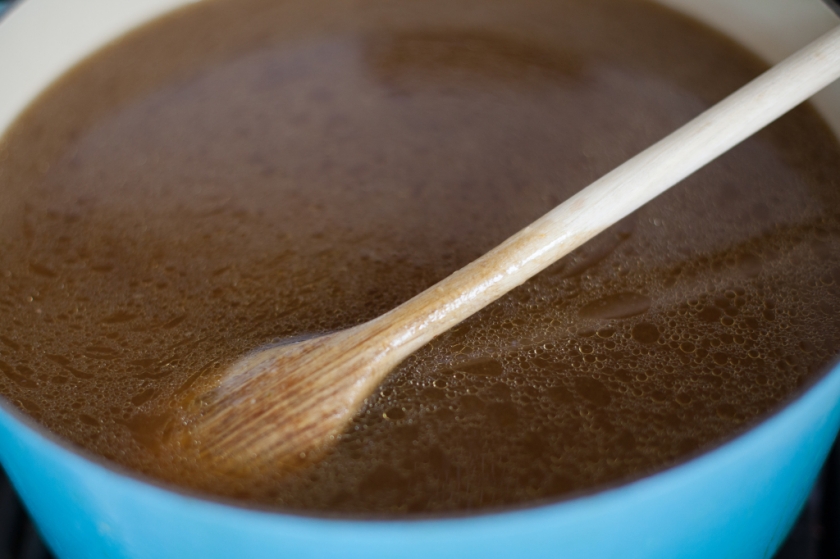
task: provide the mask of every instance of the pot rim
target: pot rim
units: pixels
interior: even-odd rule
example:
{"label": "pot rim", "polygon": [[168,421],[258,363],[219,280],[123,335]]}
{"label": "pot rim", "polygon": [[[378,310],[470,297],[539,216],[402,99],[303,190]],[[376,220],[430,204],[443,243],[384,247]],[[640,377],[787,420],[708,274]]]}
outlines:
{"label": "pot rim", "polygon": [[[840,375],[840,357],[835,357],[774,407],[772,411],[740,426],[725,437],[691,453],[680,456],[676,461],[646,473],[568,493],[559,497],[548,497],[528,502],[470,511],[443,512],[397,516],[381,514],[356,514],[317,512],[249,503],[229,498],[208,494],[154,478],[98,455],[51,431],[20,409],[4,396],[0,394],[0,410],[33,434],[84,461],[104,469],[109,473],[132,480],[184,498],[249,512],[262,513],[277,517],[289,517],[326,521],[336,524],[416,524],[445,521],[449,523],[501,516],[521,512],[537,512],[560,507],[598,495],[605,495],[627,487],[663,476],[737,443],[783,414],[834,375]],[[743,41],[723,25],[686,8],[687,0],[647,0],[660,4],[725,35],[762,59],[777,58],[776,54]],[[98,44],[93,50],[62,70],[19,111],[8,127],[0,131],[0,141],[21,114],[56,82],[75,67],[109,46],[113,39]],[[117,34],[117,39],[153,24],[156,20],[185,7],[176,5],[160,14],[140,22]],[[818,112],[840,142],[840,118],[828,118],[819,107],[829,102],[819,98],[815,104]],[[22,5],[29,3],[21,0],[4,10],[0,7],[0,24]],[[201,0],[186,0],[188,4]]]}

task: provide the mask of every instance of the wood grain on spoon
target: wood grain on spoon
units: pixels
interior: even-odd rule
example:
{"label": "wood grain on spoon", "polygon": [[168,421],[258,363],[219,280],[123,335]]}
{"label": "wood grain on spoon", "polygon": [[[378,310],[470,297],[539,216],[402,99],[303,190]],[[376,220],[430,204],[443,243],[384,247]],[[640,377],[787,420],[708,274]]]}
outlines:
{"label": "wood grain on spoon", "polygon": [[412,352],[522,283],[840,77],[840,26],[785,60],[687,124],[584,189],[482,257],[379,318],[347,330],[288,345],[266,349],[247,356],[226,372],[219,385],[201,398],[201,409],[189,427],[200,452],[224,469],[281,464],[329,444],[388,373]]}

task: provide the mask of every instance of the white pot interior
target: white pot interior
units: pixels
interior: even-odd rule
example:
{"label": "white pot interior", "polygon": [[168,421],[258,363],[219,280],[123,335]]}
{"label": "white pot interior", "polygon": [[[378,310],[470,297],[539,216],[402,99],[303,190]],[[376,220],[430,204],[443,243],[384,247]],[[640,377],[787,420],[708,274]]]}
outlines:
{"label": "white pot interior", "polygon": [[[3,86],[0,90],[0,138],[14,120],[41,91],[76,63],[129,30],[169,11],[200,0],[140,0],[129,2],[115,2],[111,0],[25,0],[15,5],[0,24],[0,74],[3,78]],[[657,0],[661,3],[691,15],[731,36],[769,62],[775,63],[834,26],[840,21],[820,0]],[[817,96],[814,101],[835,132],[840,136],[840,84],[836,83]]]}
{"label": "white pot interior", "polygon": [[[840,19],[820,0],[656,0],[661,3],[689,15],[725,33],[771,64],[778,62],[827,31],[840,24]],[[836,82],[813,98],[813,102],[836,134],[840,137],[840,83]]]}

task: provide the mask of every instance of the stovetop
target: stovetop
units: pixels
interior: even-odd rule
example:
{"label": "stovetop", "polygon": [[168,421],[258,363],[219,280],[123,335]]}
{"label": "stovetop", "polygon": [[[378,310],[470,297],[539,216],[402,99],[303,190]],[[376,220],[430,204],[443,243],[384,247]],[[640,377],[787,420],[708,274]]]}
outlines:
{"label": "stovetop", "polygon": [[0,473],[0,559],[53,559],[53,555],[48,550],[41,540],[34,526],[4,474]]}

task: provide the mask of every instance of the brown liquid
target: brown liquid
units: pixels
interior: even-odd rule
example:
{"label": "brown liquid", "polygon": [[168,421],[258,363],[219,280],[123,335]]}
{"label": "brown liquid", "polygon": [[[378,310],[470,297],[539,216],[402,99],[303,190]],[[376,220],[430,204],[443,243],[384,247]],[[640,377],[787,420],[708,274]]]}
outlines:
{"label": "brown liquid", "polygon": [[359,2],[238,0],[197,4],[135,33],[78,67],[39,100],[6,136],[0,154],[0,392],[55,432],[102,456],[152,476],[208,492],[294,510],[391,515],[485,509],[551,498],[649,474],[726,439],[768,413],[835,356],[840,345],[840,148],[810,108],[800,108],[515,291],[417,352],[390,376],[325,458],[293,475],[211,480],[196,474],[196,465],[161,449],[179,421],[173,402],[210,380],[239,355],[275,340],[336,330],[376,317],[474,259],[593,180],[758,74],[763,65],[711,31],[660,8],[637,2],[529,0]]}

